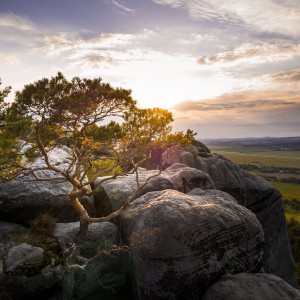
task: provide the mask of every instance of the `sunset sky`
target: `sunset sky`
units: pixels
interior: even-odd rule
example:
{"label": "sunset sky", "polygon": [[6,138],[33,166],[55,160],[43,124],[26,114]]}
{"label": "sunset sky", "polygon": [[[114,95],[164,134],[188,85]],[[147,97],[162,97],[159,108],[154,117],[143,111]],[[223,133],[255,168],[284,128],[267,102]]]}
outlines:
{"label": "sunset sky", "polygon": [[0,0],[0,76],[4,86],[11,85],[15,91],[40,78],[54,76],[59,70],[70,80],[73,76],[88,77],[101,77],[113,85],[132,89],[134,98],[144,107],[160,106],[171,110],[176,120],[173,125],[174,130],[192,129],[198,133],[197,138],[288,136],[300,136],[300,0],[72,0]]}

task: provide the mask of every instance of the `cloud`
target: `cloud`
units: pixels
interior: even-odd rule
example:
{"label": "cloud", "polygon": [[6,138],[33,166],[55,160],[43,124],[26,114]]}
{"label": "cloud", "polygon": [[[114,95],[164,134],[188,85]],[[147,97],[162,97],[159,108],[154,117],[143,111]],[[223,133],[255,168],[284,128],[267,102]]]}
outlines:
{"label": "cloud", "polygon": [[270,78],[275,82],[283,83],[300,82],[300,67],[299,69],[295,69],[290,71],[284,71],[280,72],[270,75]]}
{"label": "cloud", "polygon": [[286,91],[282,90],[262,90],[254,91],[249,91],[226,93],[212,99],[204,100],[184,101],[172,107],[174,111],[178,116],[187,114],[190,118],[207,120],[209,119],[222,116],[222,119],[230,118],[232,120],[239,119],[246,123],[252,119],[256,119],[265,114],[272,114],[272,112],[288,109],[292,111],[298,111],[300,114],[300,103],[299,90]]}
{"label": "cloud", "polygon": [[10,65],[16,65],[20,63],[19,59],[14,55],[6,55],[0,52],[0,62],[2,61],[7,64]]}
{"label": "cloud", "polygon": [[221,52],[216,55],[212,56],[202,56],[198,59],[198,63],[201,64],[228,63],[237,62],[235,61],[254,59],[255,63],[276,60],[280,60],[289,59],[296,55],[300,55],[300,44],[289,42],[282,40],[276,40],[278,41],[266,42],[258,41],[255,43],[248,43],[244,44],[237,48],[231,51]]}
{"label": "cloud", "polygon": [[266,100],[256,99],[258,100],[235,101],[227,103],[220,103],[212,101],[203,101],[199,102],[195,101],[186,101],[178,104],[173,107],[176,111],[222,111],[220,110],[226,111],[239,109],[243,109],[269,107],[287,106],[291,105],[300,104],[296,101],[288,101],[270,100]]}
{"label": "cloud", "polygon": [[190,128],[198,133],[199,138],[237,137],[256,136],[288,136],[299,135],[300,121],[299,117],[300,111],[300,102],[299,91],[291,91],[287,92],[278,90],[251,91],[240,93],[230,93],[224,94],[215,98],[203,101],[185,101],[174,106],[173,111],[175,121],[174,126],[175,130],[182,130]]}
{"label": "cloud", "polygon": [[134,36],[130,34],[113,34],[109,33],[105,34],[101,34],[99,37],[93,38],[83,39],[75,35],[67,33],[62,32],[57,35],[48,35],[41,37],[40,42],[43,45],[42,50],[49,55],[54,56],[63,54],[67,54],[73,57],[84,56],[86,55],[91,57],[91,53],[95,53],[95,56],[100,55],[108,51],[112,51],[113,50],[121,52],[130,44]]}
{"label": "cloud", "polygon": [[295,0],[286,1],[272,0],[241,0],[237,1],[215,0],[151,0],[156,3],[163,5],[168,5],[174,8],[182,7],[187,10],[191,18],[196,19],[202,19],[223,22],[226,24],[239,24],[240,26],[249,27],[255,30],[299,37],[300,35],[298,28],[300,27],[300,12],[299,14],[300,5],[299,1]]}
{"label": "cloud", "polygon": [[135,10],[133,9],[131,9],[122,4],[115,0],[111,0],[111,1],[117,8],[121,10],[122,13],[129,14],[134,14],[135,12]]}
{"label": "cloud", "polygon": [[7,27],[13,28],[24,31],[30,31],[35,30],[35,26],[34,25],[26,16],[22,16],[11,13],[0,13],[0,30],[4,28],[9,28]]}

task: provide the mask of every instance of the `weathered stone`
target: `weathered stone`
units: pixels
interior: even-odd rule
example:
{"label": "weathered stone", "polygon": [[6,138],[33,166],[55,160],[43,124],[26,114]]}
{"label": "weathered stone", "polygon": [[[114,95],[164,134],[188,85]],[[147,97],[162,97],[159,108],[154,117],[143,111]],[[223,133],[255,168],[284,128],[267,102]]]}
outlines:
{"label": "weathered stone", "polygon": [[[106,246],[114,245],[118,244],[118,230],[115,224],[108,222],[103,222],[99,223],[93,223],[89,225],[88,233],[87,238],[82,247],[82,252],[84,256],[90,257],[95,254],[100,247],[102,250]],[[76,235],[79,230],[79,222],[72,222],[70,223],[58,223],[55,230],[54,236],[56,236],[59,242],[63,248],[74,242]]]}
{"label": "weathered stone", "polygon": [[6,256],[10,248],[11,248],[15,245],[13,241],[12,240],[12,235],[21,230],[24,230],[24,227],[18,224],[1,221],[0,222],[0,260],[5,256]]}
{"label": "weathered stone", "polygon": [[[152,178],[136,197],[137,198],[151,191],[159,191],[169,189],[174,189],[185,193],[197,187],[204,189],[214,189],[214,184],[209,176],[205,173],[199,170],[188,167],[185,165],[181,165],[175,164],[175,165],[167,169],[159,175]],[[135,174],[131,174],[123,177],[101,183],[103,189],[96,197],[95,203],[97,212],[98,215],[102,215],[104,211],[107,213],[118,210],[124,201],[138,188],[137,179]],[[139,174],[138,179],[141,186],[150,177],[159,174],[158,170],[147,170],[139,168]],[[103,178],[99,177],[95,182],[96,187]]]}
{"label": "weathered stone", "polygon": [[94,259],[89,262],[84,266],[74,268],[74,297],[77,299],[84,299],[88,296],[98,291],[98,297],[93,299],[102,299],[103,291],[109,291],[113,295],[115,290],[125,285],[126,281],[125,258],[124,253],[116,251],[116,253],[111,253],[111,255],[99,255]]}
{"label": "weathered stone", "polygon": [[200,188],[204,190],[215,189],[215,185],[209,175],[204,172],[198,170],[194,168],[187,167],[186,165],[180,164],[174,164],[165,170],[167,177],[174,185],[176,190],[181,192],[186,193],[196,188]]}
{"label": "weathered stone", "polygon": [[133,248],[135,277],[139,299],[199,299],[205,290],[224,273],[256,272],[261,268],[262,262],[263,232],[260,224],[253,213],[241,206],[229,195],[220,191],[212,190],[202,191],[202,196],[188,195],[172,190],[165,190],[146,194],[132,202],[126,210],[120,217],[120,227],[123,239]]}
{"label": "weathered stone", "polygon": [[[49,265],[42,269],[40,273],[36,275],[32,276],[19,275],[5,275],[2,288],[11,296],[13,300],[41,299],[47,299],[54,290],[61,290],[60,284],[62,277],[62,266],[53,266],[53,267]],[[0,284],[1,287],[1,281]]]}
{"label": "weathered stone", "polygon": [[[87,237],[83,245],[81,246],[80,255],[91,260],[82,265],[73,265],[71,270],[69,270],[70,274],[73,278],[73,292],[75,297],[80,299],[92,294],[96,291],[100,289],[99,293],[101,296],[101,287],[103,290],[108,289],[112,291],[116,288],[123,286],[126,282],[126,275],[123,257],[122,248],[114,245],[118,245],[118,229],[113,223],[107,222],[103,222],[101,223],[93,223],[89,225]],[[59,242],[65,246],[69,243],[73,243],[76,235],[79,229],[79,222],[75,222],[71,223],[60,223],[58,224],[54,235],[58,238]],[[105,250],[102,255],[98,252],[104,250]],[[110,251],[113,246],[116,251]]]}
{"label": "weathered stone", "polygon": [[5,284],[5,276],[3,268],[3,262],[1,258],[0,263],[0,288],[2,288]]}
{"label": "weathered stone", "polygon": [[[216,189],[226,192],[236,199],[242,205],[246,207],[255,213],[263,228],[265,236],[264,255],[264,268],[267,273],[271,273],[280,277],[296,288],[297,284],[294,275],[294,265],[288,238],[282,198],[278,191],[271,186],[267,181],[262,178],[244,171],[236,164],[227,159],[221,155],[215,154],[209,154],[206,156],[199,155],[195,156],[196,168],[205,172],[211,177],[215,185]],[[178,148],[174,149],[168,149],[163,155],[165,158],[165,167],[176,162],[183,163],[182,156],[187,150]],[[194,167],[194,162],[190,166]]]}
{"label": "weathered stone", "polygon": [[33,246],[26,243],[23,243],[18,245],[11,248],[8,253],[7,260],[7,271],[14,271],[18,266],[26,264],[34,264],[42,262],[44,251],[42,248]]}
{"label": "weathered stone", "polygon": [[300,299],[300,291],[293,288],[283,280],[275,275],[262,273],[254,274],[241,273],[234,275],[224,275],[221,280],[210,287],[203,298],[203,300],[242,300],[240,299],[249,300],[291,300]]}
{"label": "weathered stone", "polygon": [[[0,185],[0,218],[7,221],[19,223],[24,225],[28,225],[30,221],[42,213],[47,213],[55,218],[60,222],[67,222],[80,220],[79,219],[78,213],[73,209],[67,196],[67,194],[71,192],[72,188],[71,184],[67,182],[54,182],[44,181],[40,182],[34,181],[33,176],[17,177],[14,181],[8,182]],[[50,159],[53,164],[58,165],[63,169],[68,160],[68,148],[58,149],[56,148],[51,152]],[[81,201],[92,216],[95,212],[94,204],[92,197],[83,197]],[[52,178],[57,175],[50,171],[45,170],[37,172],[40,177],[47,178]],[[34,167],[40,167],[45,166],[43,159],[39,158],[31,165]]]}

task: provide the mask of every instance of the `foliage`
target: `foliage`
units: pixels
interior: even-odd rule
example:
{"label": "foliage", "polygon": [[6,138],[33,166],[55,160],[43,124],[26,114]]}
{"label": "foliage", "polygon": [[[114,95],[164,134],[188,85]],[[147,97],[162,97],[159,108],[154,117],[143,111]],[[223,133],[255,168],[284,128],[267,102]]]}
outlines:
{"label": "foliage", "polygon": [[189,129],[188,128],[185,134],[185,136],[189,141],[190,139],[191,144],[195,145],[196,143],[195,137],[197,134],[198,133],[194,133],[193,130]]}
{"label": "foliage", "polygon": [[31,231],[35,233],[48,236],[52,236],[56,227],[56,219],[45,213],[46,214],[41,214],[36,218],[30,222]]}
{"label": "foliage", "polygon": [[[2,123],[4,116],[5,111],[8,105],[9,104],[5,103],[5,98],[7,97],[11,90],[11,89],[10,85],[9,87],[5,87],[5,88],[1,90],[0,88],[0,124]],[[2,83],[1,78],[0,77],[0,87]]]}
{"label": "foliage", "polygon": [[291,198],[293,199],[284,199],[284,201],[285,209],[294,210],[299,212],[300,215],[300,200],[295,198]]}
{"label": "foliage", "polygon": [[111,121],[110,123],[106,125],[98,126],[95,124],[93,124],[87,128],[86,134],[88,137],[92,137],[100,141],[107,141],[111,140],[116,141],[116,140],[122,138],[120,137],[124,137],[124,133],[120,124],[114,121]]}
{"label": "foliage", "polygon": [[272,186],[279,190],[285,199],[292,199],[297,198],[295,199],[300,199],[300,185],[298,184],[281,182],[277,181],[276,181],[269,182],[273,185]]}
{"label": "foliage", "polygon": [[[3,125],[0,132],[0,180],[11,180],[19,176],[26,175],[37,181],[47,181],[51,180],[70,182],[73,188],[68,196],[71,203],[80,216],[82,232],[87,232],[88,224],[94,222],[107,221],[116,216],[133,200],[134,194],[128,198],[120,209],[106,217],[98,218],[91,218],[80,202],[80,197],[94,195],[98,190],[90,191],[90,186],[99,176],[112,175],[104,180],[113,179],[122,173],[126,164],[132,163],[134,173],[138,170],[141,161],[145,160],[151,151],[152,145],[165,139],[172,128],[168,125],[173,121],[171,113],[161,108],[146,109],[137,109],[135,100],[131,98],[131,91],[120,88],[114,88],[110,84],[102,82],[101,78],[89,79],[75,77],[69,81],[59,72],[55,77],[42,79],[25,86],[23,90],[16,93],[15,101],[5,110]],[[66,147],[70,150],[63,167],[55,164],[51,160],[50,154],[53,148]],[[38,157],[43,157],[45,166],[34,167],[30,163]],[[43,177],[43,170],[51,171],[55,175],[51,178]],[[122,120],[120,125],[110,119]]]}
{"label": "foliage", "polygon": [[181,131],[171,134],[166,138],[165,143],[166,144],[169,146],[176,145],[182,146],[183,147],[196,144],[196,141],[194,137],[197,133],[194,133],[193,130],[187,129],[186,133],[185,133],[182,131]]}
{"label": "foliage", "polygon": [[299,222],[293,218],[292,217],[288,223],[288,233],[292,252],[296,266],[296,278],[298,282],[299,285],[300,283],[300,222]]}
{"label": "foliage", "polygon": [[[130,140],[134,139],[135,142],[138,142],[138,146],[143,145],[155,140],[156,141],[162,140],[169,134],[171,130],[171,126],[168,125],[173,121],[172,114],[166,110],[160,108],[146,109],[141,109],[135,108],[134,110],[126,113],[124,118],[125,120],[123,127],[124,133],[125,131]],[[138,139],[133,138],[135,137],[138,137]]]}

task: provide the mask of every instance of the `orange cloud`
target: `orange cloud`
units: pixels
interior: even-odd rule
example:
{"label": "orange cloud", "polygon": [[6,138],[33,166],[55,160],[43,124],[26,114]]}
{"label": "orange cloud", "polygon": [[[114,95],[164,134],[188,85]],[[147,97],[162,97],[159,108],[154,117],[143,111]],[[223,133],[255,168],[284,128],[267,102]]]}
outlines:
{"label": "orange cloud", "polygon": [[287,59],[300,54],[300,44],[287,43],[283,41],[278,41],[273,43],[265,43],[261,42],[249,44],[249,43],[243,45],[231,51],[223,52],[213,56],[201,56],[198,60],[198,64],[204,64],[225,63],[237,61],[239,60],[252,58],[254,57],[258,59],[260,58],[264,60],[283,59]]}
{"label": "orange cloud", "polygon": [[300,82],[300,67],[299,69],[295,69],[290,71],[284,71],[277,73],[271,75],[270,78],[276,82]]}

